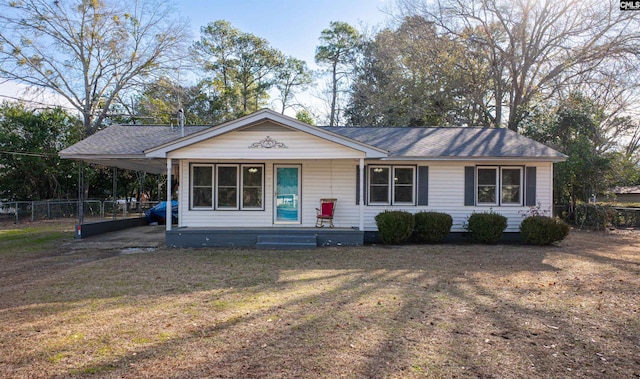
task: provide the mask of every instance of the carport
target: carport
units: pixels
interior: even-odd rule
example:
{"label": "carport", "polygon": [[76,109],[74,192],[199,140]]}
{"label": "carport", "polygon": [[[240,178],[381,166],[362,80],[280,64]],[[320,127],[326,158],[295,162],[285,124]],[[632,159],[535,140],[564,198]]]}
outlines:
{"label": "carport", "polygon": [[[166,199],[169,203],[172,199],[172,176],[177,177],[177,168],[170,159],[152,158],[146,156],[145,150],[192,134],[207,128],[209,126],[193,126],[175,127],[156,125],[141,125],[134,128],[114,125],[98,132],[90,138],[81,141],[61,151],[58,155],[64,159],[70,159],[85,163],[99,165],[113,168],[114,188],[116,194],[117,178],[117,169],[131,170],[150,174],[167,175]],[[105,221],[85,224],[83,206],[85,198],[85,191],[84,164],[81,164],[78,171],[78,223],[75,229],[76,238],[83,238],[88,236],[142,225],[146,224],[146,220],[139,218]],[[171,207],[167,207],[167,220],[171,219]],[[167,232],[172,229],[170,221],[166,227]]]}

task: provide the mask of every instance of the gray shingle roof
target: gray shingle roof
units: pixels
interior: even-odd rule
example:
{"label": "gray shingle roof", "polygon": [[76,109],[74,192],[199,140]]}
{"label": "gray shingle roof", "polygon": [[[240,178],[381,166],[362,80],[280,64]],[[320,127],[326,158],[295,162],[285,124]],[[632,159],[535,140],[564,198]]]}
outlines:
{"label": "gray shingle roof", "polygon": [[324,127],[325,130],[389,151],[389,156],[400,157],[481,157],[538,158],[565,159],[565,155],[549,147],[508,129],[498,128],[470,128],[452,127],[448,128],[398,127]]}
{"label": "gray shingle roof", "polygon": [[640,186],[619,186],[612,188],[611,191],[616,194],[640,194]]}
{"label": "gray shingle roof", "polygon": [[[396,127],[318,127],[319,129],[331,132],[389,152],[389,157],[452,158],[538,158],[563,160],[566,156],[551,148],[507,129],[485,128],[462,128],[458,127],[446,128]],[[181,130],[177,127],[150,125],[113,125],[60,152],[61,157],[96,156],[144,156],[144,151],[181,138]],[[184,131],[185,136],[210,128],[212,126],[185,126]]]}
{"label": "gray shingle roof", "polygon": [[[144,150],[181,138],[181,131],[179,127],[162,126],[154,125],[112,125],[77,143],[61,151],[60,154],[63,157],[67,155],[143,155]],[[189,135],[210,127],[211,126],[184,126],[184,136]]]}

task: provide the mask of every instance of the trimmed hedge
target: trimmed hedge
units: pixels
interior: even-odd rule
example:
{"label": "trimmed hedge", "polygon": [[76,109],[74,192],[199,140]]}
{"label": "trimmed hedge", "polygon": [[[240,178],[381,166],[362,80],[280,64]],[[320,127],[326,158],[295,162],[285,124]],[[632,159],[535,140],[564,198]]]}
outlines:
{"label": "trimmed hedge", "polygon": [[539,245],[549,245],[555,242],[563,240],[569,233],[570,228],[568,224],[559,219],[545,216],[532,216],[523,220],[520,226],[520,231],[523,241],[528,244]]}
{"label": "trimmed hedge", "polygon": [[414,227],[414,218],[411,213],[404,211],[385,211],[375,216],[376,225],[377,225],[380,237],[385,244],[399,244],[408,240],[412,235]]}
{"label": "trimmed hedge", "polygon": [[441,242],[449,234],[453,221],[451,216],[447,213],[435,212],[419,212],[414,215],[415,223],[415,239],[419,242],[432,242],[430,243]]}
{"label": "trimmed hedge", "polygon": [[507,226],[507,218],[497,213],[489,212],[484,212],[482,213],[474,213],[470,215],[467,221],[467,229],[474,240],[484,243],[494,243],[501,239],[503,235],[503,233]]}

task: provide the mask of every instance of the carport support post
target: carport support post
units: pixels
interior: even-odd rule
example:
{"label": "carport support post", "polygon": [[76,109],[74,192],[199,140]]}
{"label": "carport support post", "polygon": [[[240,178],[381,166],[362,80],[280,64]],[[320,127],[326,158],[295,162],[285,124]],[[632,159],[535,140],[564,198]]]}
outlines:
{"label": "carport support post", "polygon": [[363,232],[364,230],[364,171],[365,167],[363,157],[359,161],[359,219],[359,230]]}
{"label": "carport support post", "polygon": [[[84,165],[81,161],[78,166],[78,225],[82,225],[84,220]],[[32,207],[32,213],[33,211],[33,205]]]}
{"label": "carport support post", "polygon": [[[118,203],[117,198],[117,167],[113,167],[112,170],[112,188],[113,208],[113,212],[112,219],[116,221],[117,215],[117,207]],[[126,204],[125,202],[125,206],[126,208]]]}
{"label": "carport support post", "polygon": [[172,213],[171,215],[172,209],[171,203],[172,197],[171,190],[171,186],[172,178],[171,180],[172,167],[172,163],[171,158],[167,158],[167,193],[166,216],[166,231],[171,231],[172,223]]}

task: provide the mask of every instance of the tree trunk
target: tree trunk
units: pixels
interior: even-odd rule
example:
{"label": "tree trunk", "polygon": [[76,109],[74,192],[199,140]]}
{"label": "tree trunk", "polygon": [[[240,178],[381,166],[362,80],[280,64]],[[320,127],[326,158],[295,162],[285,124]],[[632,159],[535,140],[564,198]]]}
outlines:
{"label": "tree trunk", "polygon": [[337,91],[337,60],[333,62],[332,79],[332,96],[330,114],[330,125],[328,126],[335,126],[335,117],[336,109]]}

